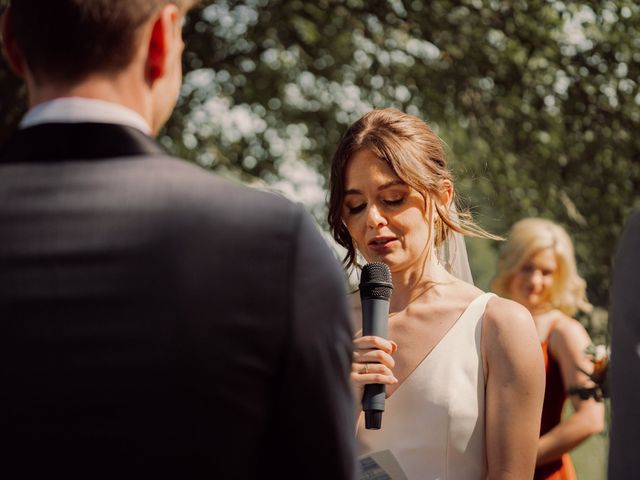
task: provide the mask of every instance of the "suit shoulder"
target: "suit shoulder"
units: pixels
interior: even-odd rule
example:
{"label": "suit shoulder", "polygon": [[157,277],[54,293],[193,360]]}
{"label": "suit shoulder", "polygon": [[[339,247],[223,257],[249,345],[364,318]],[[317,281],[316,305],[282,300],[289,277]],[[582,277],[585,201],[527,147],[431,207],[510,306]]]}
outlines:
{"label": "suit shoulder", "polygon": [[640,229],[640,210],[632,214],[628,221],[628,225],[631,227],[632,226],[636,229]]}
{"label": "suit shoulder", "polygon": [[201,209],[219,214],[227,212],[231,215],[245,214],[252,218],[257,218],[261,215],[275,214],[280,215],[293,215],[298,208],[292,201],[277,193],[242,184],[234,180],[222,177],[197,165],[175,157],[154,157],[155,162],[154,166],[147,166],[147,170],[142,181],[151,182],[153,186],[160,194],[167,195],[167,200],[177,209],[183,208],[188,210]]}
{"label": "suit shoulder", "polygon": [[631,215],[624,226],[621,236],[620,244],[620,248],[633,244],[640,241],[640,211],[637,211]]}

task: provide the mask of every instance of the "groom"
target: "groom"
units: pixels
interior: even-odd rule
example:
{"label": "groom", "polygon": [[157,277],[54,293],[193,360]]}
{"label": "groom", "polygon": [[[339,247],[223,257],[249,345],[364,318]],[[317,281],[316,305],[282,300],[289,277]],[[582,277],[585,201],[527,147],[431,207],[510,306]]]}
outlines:
{"label": "groom", "polygon": [[36,478],[61,474],[66,478],[150,478],[161,477],[350,479],[354,470],[353,419],[349,380],[351,336],[341,271],[304,209],[282,198],[231,184],[168,155],[153,139],[173,109],[181,83],[182,20],[192,0],[13,0],[1,20],[5,54],[14,71],[25,79],[31,107],[14,136],[0,150],[0,402],[3,478]]}
{"label": "groom", "polygon": [[612,480],[634,480],[640,478],[640,463],[638,459],[638,444],[640,437],[640,299],[638,293],[638,277],[640,269],[640,211],[636,211],[627,222],[618,245],[613,274],[611,318],[612,325],[611,386],[611,427],[608,469],[608,478]]}

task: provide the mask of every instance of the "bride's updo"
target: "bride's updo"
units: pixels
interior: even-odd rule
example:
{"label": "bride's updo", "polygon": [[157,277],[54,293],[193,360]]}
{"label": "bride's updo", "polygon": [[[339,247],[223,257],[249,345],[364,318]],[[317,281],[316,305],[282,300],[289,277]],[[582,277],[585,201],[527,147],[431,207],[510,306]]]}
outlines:
{"label": "bride's updo", "polygon": [[[368,112],[348,128],[341,140],[332,161],[330,179],[330,191],[328,221],[333,238],[347,250],[343,263],[348,268],[356,263],[356,252],[350,235],[342,219],[342,211],[345,194],[345,173],[346,165],[355,153],[362,149],[368,149],[387,164],[400,179],[422,195],[425,200],[425,206],[429,198],[438,198],[448,180],[453,186],[453,179],[446,160],[442,141],[425,122],[415,116],[404,113],[396,109],[382,109]],[[434,245],[438,248],[452,231],[466,235],[497,239],[475,224],[469,212],[455,207],[455,189],[454,198],[449,206],[444,206],[437,202],[433,202],[436,210]]]}

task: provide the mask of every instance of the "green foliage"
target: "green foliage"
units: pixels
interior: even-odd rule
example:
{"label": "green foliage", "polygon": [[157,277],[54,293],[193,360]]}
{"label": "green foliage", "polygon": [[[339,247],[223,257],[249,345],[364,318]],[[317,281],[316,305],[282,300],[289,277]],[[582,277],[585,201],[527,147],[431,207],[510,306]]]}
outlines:
{"label": "green foliage", "polygon": [[[591,436],[585,441],[570,452],[570,456],[576,470],[577,477],[581,480],[605,480],[607,476],[608,453],[610,437],[608,427],[601,432]],[[564,407],[562,416],[565,421],[574,411],[571,402],[567,401]],[[610,420],[611,406],[609,400],[605,400],[605,425],[610,425]]]}
{"label": "green foliage", "polygon": [[[611,260],[618,235],[631,209],[640,207],[639,108],[640,48],[640,8],[634,1],[466,0],[247,0],[203,1],[185,23],[185,84],[176,111],[160,139],[173,152],[222,173],[250,181],[282,185],[281,179],[289,179],[288,192],[304,200],[320,220],[324,214],[324,180],[335,147],[347,125],[371,108],[393,106],[426,119],[447,142],[460,196],[475,209],[481,224],[500,235],[523,216],[543,216],[565,224],[575,241],[580,270],[588,282],[591,302],[607,307]],[[24,92],[3,65],[0,70],[2,138],[24,110]],[[491,277],[495,253],[477,245],[473,247],[483,259],[474,259],[474,269],[483,284]]]}

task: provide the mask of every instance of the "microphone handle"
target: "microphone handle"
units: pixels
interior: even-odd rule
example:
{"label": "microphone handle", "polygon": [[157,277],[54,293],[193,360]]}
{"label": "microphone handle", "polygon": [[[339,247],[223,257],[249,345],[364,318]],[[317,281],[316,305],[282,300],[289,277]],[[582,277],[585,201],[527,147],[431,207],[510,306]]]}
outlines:
{"label": "microphone handle", "polygon": [[[367,336],[371,335],[386,338],[387,334],[389,303],[389,299],[367,298],[362,300],[363,335]],[[365,414],[365,427],[368,429],[380,429],[381,425],[382,413],[385,407],[385,385],[381,384],[367,384],[365,387],[362,403]]]}

